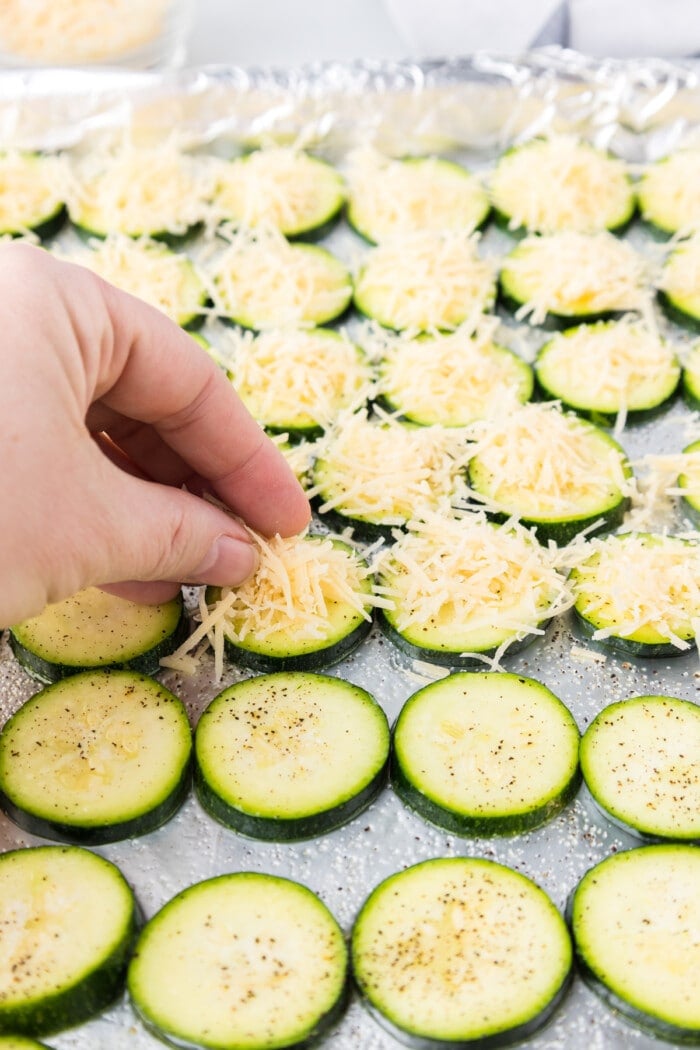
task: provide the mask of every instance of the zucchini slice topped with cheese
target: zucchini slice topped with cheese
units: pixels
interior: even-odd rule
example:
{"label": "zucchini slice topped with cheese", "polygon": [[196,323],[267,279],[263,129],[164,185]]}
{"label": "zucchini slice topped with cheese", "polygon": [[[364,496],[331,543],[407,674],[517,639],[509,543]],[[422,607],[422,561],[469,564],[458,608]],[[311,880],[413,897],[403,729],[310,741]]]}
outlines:
{"label": "zucchini slice topped with cheese", "polygon": [[35,1036],[61,1031],[84,1022],[111,1004],[122,993],[127,964],[136,934],[137,912],[133,893],[119,870],[110,862],[83,848],[67,846],[43,846],[12,851],[0,855],[0,1033],[17,1033]]}
{"label": "zucchini slice topped with cheese", "polygon": [[495,298],[495,276],[492,263],[478,255],[476,238],[466,233],[419,232],[392,238],[367,252],[356,278],[354,299],[355,305],[362,314],[391,329],[424,331],[453,329],[467,321],[473,321],[493,306]]}
{"label": "zucchini slice topped with cheese", "polygon": [[684,360],[682,381],[683,395],[689,406],[696,411],[700,411],[700,343],[694,345],[687,355]]}
{"label": "zucchini slice topped with cheese", "polygon": [[133,1007],[148,1029],[171,1045],[203,1050],[230,1047],[261,1050],[307,1046],[340,1019],[347,997],[348,954],[342,931],[322,901],[303,885],[272,875],[244,872],[223,875],[187,888],[166,904],[144,927],[128,970],[128,987]]}
{"label": "zucchini slice topped with cheese", "polygon": [[658,297],[663,310],[670,319],[682,326],[693,331],[700,331],[700,233],[695,233],[692,237],[677,242],[665,261],[659,282]]}
{"label": "zucchini slice topped with cheese", "polygon": [[461,672],[420,689],[409,698],[402,709],[393,732],[392,781],[399,798],[427,820],[461,836],[520,834],[555,817],[576,794],[580,780],[578,765],[579,732],[571,713],[544,685],[529,678],[498,672]]}
{"label": "zucchini slice topped with cheese", "polygon": [[242,227],[228,232],[229,245],[215,263],[213,273],[216,303],[221,316],[245,328],[260,330],[274,328],[319,326],[339,318],[346,310],[352,298],[352,279],[345,265],[328,250],[317,245],[288,242],[280,232],[269,226],[261,226],[251,229]]}
{"label": "zucchini slice topped with cheese", "polygon": [[527,527],[534,527],[541,542],[567,543],[582,530],[595,526],[595,531],[612,528],[620,522],[628,505],[632,472],[622,448],[606,432],[589,422],[561,411],[556,404],[527,404],[506,418],[484,421],[473,426],[474,452],[469,464],[469,480],[474,493],[499,520],[516,515]]}
{"label": "zucchini slice topped with cheese", "polygon": [[48,683],[89,668],[128,668],[150,675],[158,670],[160,658],[172,652],[182,641],[187,628],[182,596],[157,606],[132,602],[94,587],[86,589],[60,602],[50,604],[38,615],[11,628],[9,640],[15,656],[30,674],[39,680]]}
{"label": "zucchini slice topped with cheese", "polygon": [[216,648],[222,645],[235,663],[258,670],[314,670],[339,662],[359,645],[371,628],[371,608],[375,601],[370,567],[350,545],[334,537],[305,535],[267,540],[257,537],[259,563],[256,572],[238,588],[208,588],[207,594]]}
{"label": "zucchini slice topped with cheese", "polygon": [[696,526],[700,525],[700,440],[689,444],[683,451],[685,463],[683,470],[678,479],[678,487],[681,491],[684,508],[689,517]]}
{"label": "zucchini slice topped with cheese", "polygon": [[700,149],[693,148],[678,151],[648,166],[637,185],[637,195],[642,218],[664,234],[671,235],[700,228]]}
{"label": "zucchini slice topped with cheese", "polygon": [[207,706],[198,723],[195,739],[195,781],[201,805],[215,818],[240,833],[254,838],[277,841],[291,841],[323,834],[349,821],[370,804],[384,786],[389,750],[389,729],[385,713],[368,692],[343,680],[313,673],[289,672],[247,678],[223,691]]}
{"label": "zucchini slice topped with cheese", "polygon": [[502,865],[481,858],[430,859],[389,877],[373,891],[361,909],[352,932],[351,955],[354,975],[365,1004],[377,1021],[403,1043],[427,1050],[444,1050],[448,1047],[500,1047],[528,1037],[548,1021],[565,995],[571,979],[572,949],[566,924],[548,896],[532,880]]}
{"label": "zucchini slice topped with cheese", "polygon": [[663,844],[643,847],[611,855],[586,873],[571,897],[569,912],[578,965],[585,981],[609,1007],[635,1026],[675,1045],[700,1045],[700,940],[696,932],[700,926],[700,849],[692,846]]}
{"label": "zucchini slice topped with cheese", "polygon": [[435,515],[422,522],[411,522],[406,534],[380,556],[377,568],[380,593],[386,601],[380,612],[380,625],[395,645],[410,656],[456,669],[482,665],[484,656],[517,651],[542,633],[548,620],[571,605],[565,578],[556,568],[554,552],[540,546],[530,532],[512,523],[500,526],[487,521],[482,514],[469,514],[453,519]]}
{"label": "zucchini slice topped with cheese", "polygon": [[19,151],[8,151],[0,154],[0,235],[21,235],[30,231],[43,238],[52,237],[60,228],[65,220],[64,189],[65,180],[62,160],[55,156]]}
{"label": "zucchini slice topped with cheese", "polygon": [[610,820],[641,838],[681,840],[700,843],[700,763],[696,760],[700,752],[700,707],[695,703],[663,695],[641,696],[611,704],[598,714],[583,735],[580,752],[581,767],[586,784],[594,800]]}
{"label": "zucchini slice topped with cheese", "polygon": [[535,365],[535,372],[539,388],[543,394],[599,424],[611,425],[617,421],[640,421],[651,417],[668,405],[679,384],[681,368],[671,346],[637,320],[621,320],[574,327],[557,334],[540,349]]}
{"label": "zucchini slice topped with cheese", "polygon": [[0,806],[17,824],[36,835],[86,845],[102,844],[148,833],[167,821],[180,807],[188,790],[191,734],[185,708],[173,694],[151,678],[128,671],[95,671],[71,676],[36,693],[7,721],[0,734]]}
{"label": "zucchini slice topped with cheese", "polygon": [[248,331],[235,341],[230,370],[231,379],[239,396],[255,419],[270,431],[287,434],[290,440],[314,438],[333,422],[341,411],[358,407],[366,402],[372,391],[372,369],[367,357],[344,333],[318,328],[306,329],[275,329],[258,334],[254,339]]}
{"label": "zucchini slice topped with cheese", "polygon": [[563,322],[574,323],[608,318],[622,312],[646,309],[652,300],[648,288],[647,264],[642,256],[626,243],[607,232],[589,234],[568,231],[552,235],[526,237],[504,258],[500,274],[501,299],[515,311],[517,319],[527,319],[533,325],[548,323],[558,326]]}
{"label": "zucchini slice topped with cheese", "polygon": [[346,195],[344,179],[330,164],[301,150],[289,147],[270,147],[250,152],[229,162],[220,162],[214,169],[215,185],[212,202],[214,212],[223,220],[250,227],[269,223],[289,238],[320,236],[329,230],[342,209]]}
{"label": "zucchini slice topped with cheese", "polygon": [[478,178],[459,164],[437,157],[414,157],[391,159],[366,148],[354,152],[349,158],[347,219],[356,231],[373,244],[394,237],[422,231],[444,232],[451,231],[458,233],[478,229],[486,220],[491,209],[487,194]]}
{"label": "zucchini slice topped with cheese", "polygon": [[623,161],[573,136],[561,135],[531,141],[508,151],[498,160],[490,180],[491,201],[501,222],[514,231],[524,230],[534,233],[552,234],[566,230],[588,233],[619,230],[631,220],[635,210],[635,197],[632,184]]}
{"label": "zucchini slice topped with cheese", "polygon": [[571,578],[575,600],[574,610],[583,633],[607,648],[643,658],[681,655],[695,646],[700,614],[700,545],[672,535],[632,532],[593,540],[590,550],[572,571]]}

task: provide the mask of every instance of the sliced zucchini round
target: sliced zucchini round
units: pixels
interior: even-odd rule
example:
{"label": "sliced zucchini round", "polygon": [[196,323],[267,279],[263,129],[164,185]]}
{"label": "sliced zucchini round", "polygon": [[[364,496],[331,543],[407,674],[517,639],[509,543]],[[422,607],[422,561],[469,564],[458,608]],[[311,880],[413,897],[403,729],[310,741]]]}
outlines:
{"label": "sliced zucchini round", "polygon": [[287,327],[308,327],[321,325],[339,318],[346,310],[352,298],[352,279],[345,265],[328,250],[317,245],[298,243],[290,244],[276,229],[261,226],[253,230],[242,228],[233,233],[231,243],[216,262],[213,277],[217,303],[221,316],[243,327],[258,330]]}
{"label": "sliced zucchini round", "polygon": [[681,367],[670,345],[639,322],[623,320],[572,327],[556,335],[540,349],[534,366],[538,385],[545,397],[560,401],[563,405],[601,425],[612,425],[621,416],[632,422],[638,422],[651,417],[668,406],[676,391],[680,380]]}
{"label": "sliced zucchini round", "polygon": [[621,230],[631,219],[635,210],[635,197],[632,184],[623,161],[573,136],[561,135],[531,141],[507,151],[498,161],[490,179],[490,192],[492,203],[501,222],[513,231],[526,230],[533,233],[551,234],[566,230],[588,233]]}
{"label": "sliced zucchini round", "polygon": [[381,790],[385,780],[389,750],[389,728],[385,713],[368,692],[346,681],[319,674],[290,672],[255,677],[235,684],[218,695],[202,713],[195,735],[195,783],[201,804],[215,819],[250,837],[276,841],[292,841],[322,834],[346,823],[368,806]]}
{"label": "sliced zucchini round", "polygon": [[586,873],[571,897],[569,911],[578,964],[584,980],[601,999],[629,1022],[661,1039],[680,1045],[700,1045],[700,940],[696,934],[700,924],[700,849],[687,845],[652,845],[611,855]]}
{"label": "sliced zucchini round", "polygon": [[250,152],[229,162],[223,162],[215,167],[215,187],[212,200],[214,210],[221,219],[250,227],[269,223],[289,238],[320,236],[328,231],[338,217],[345,201],[346,192],[343,178],[330,164],[301,150],[290,147],[270,147]]}
{"label": "sliced zucchini round", "polygon": [[581,739],[580,762],[586,784],[594,800],[612,821],[642,838],[700,841],[700,765],[695,759],[700,753],[700,706],[666,695],[636,697],[609,705],[598,714]]}
{"label": "sliced zucchini round", "polygon": [[126,668],[152,675],[158,670],[160,658],[172,652],[185,637],[186,621],[182,596],[158,605],[147,605],[130,601],[93,587],[84,590],[58,603],[49,604],[40,614],[12,627],[9,638],[10,646],[17,659],[33,677],[47,684],[89,668]]}
{"label": "sliced zucchini round", "polygon": [[675,322],[692,331],[700,331],[700,232],[686,239],[678,242],[667,257],[662,270],[658,295],[661,306],[668,317]]}
{"label": "sliced zucchini round", "polygon": [[696,148],[680,150],[648,166],[637,185],[637,195],[642,218],[664,234],[671,235],[700,227],[700,150]]}
{"label": "sliced zucchini round", "polygon": [[369,567],[353,547],[334,536],[275,537],[259,545],[259,564],[255,573],[239,588],[207,588],[206,599],[210,608],[222,602],[222,617],[214,629],[221,632],[223,645],[230,658],[239,665],[262,671],[316,670],[338,662],[354,651],[370,631],[373,584]]}
{"label": "sliced zucchini round", "polygon": [[382,242],[390,238],[420,231],[453,232],[473,231],[483,225],[489,214],[490,206],[487,194],[478,178],[459,164],[437,157],[410,157],[399,159],[384,157],[372,151],[363,150],[350,157],[348,220],[358,233],[372,243]]}
{"label": "sliced zucchini round", "polygon": [[66,213],[63,195],[63,181],[60,176],[61,161],[55,156],[19,151],[12,151],[0,153],[0,236],[11,235],[21,235],[31,231],[43,238],[51,237],[59,231],[65,219]]}
{"label": "sliced zucchini round", "polygon": [[373,891],[361,909],[352,932],[351,953],[354,976],[364,1000],[372,1015],[400,1041],[423,1050],[444,1050],[448,1047],[500,1047],[530,1036],[550,1018],[565,995],[571,978],[572,948],[566,925],[551,900],[532,880],[510,869],[486,859],[460,858],[427,860],[388,878]]}
{"label": "sliced zucchini round", "polygon": [[313,327],[305,330],[277,329],[266,331],[253,338],[247,333],[237,341],[231,365],[231,379],[239,396],[255,419],[270,431],[287,434],[290,440],[314,438],[333,422],[340,412],[365,403],[372,390],[372,368],[366,356],[344,333]]}
{"label": "sliced zucchini round", "polygon": [[550,323],[558,326],[563,322],[570,324],[609,318],[625,311],[642,309],[649,301],[647,266],[642,256],[627,244],[608,233],[587,234],[568,231],[562,233],[524,238],[505,258],[500,273],[500,291],[503,302],[516,311],[516,318],[526,318],[534,325]]}
{"label": "sliced zucchini round", "polygon": [[0,856],[0,993],[0,1032],[39,1036],[69,1028],[88,1020],[111,1004],[122,993],[127,964],[136,934],[137,914],[133,893],[118,868],[108,861],[81,847],[42,846],[8,852]]}
{"label": "sliced zucchini round", "polygon": [[378,365],[378,395],[383,406],[403,419],[422,426],[439,425],[450,427],[459,427],[492,415],[511,400],[514,406],[531,398],[534,384],[532,368],[512,351],[487,339],[476,338],[459,330],[453,333],[412,338],[400,337],[392,340],[382,350]]}
{"label": "sliced zucchini round", "polygon": [[700,410],[700,343],[693,346],[684,361],[682,382],[684,398],[689,406],[696,411]]}
{"label": "sliced zucchini round", "polygon": [[128,988],[134,1009],[149,1030],[172,1045],[204,1050],[231,1048],[254,1050],[306,1046],[332,1026],[344,1010],[347,988],[347,951],[341,929],[322,901],[301,884],[270,875],[245,872],[225,875],[189,887],[166,904],[144,927],[128,970]]}
{"label": "sliced zucchini round", "polygon": [[556,405],[528,404],[504,418],[481,423],[475,450],[468,467],[470,486],[492,514],[501,519],[515,515],[526,526],[535,528],[539,541],[566,544],[581,531],[597,524],[595,531],[612,528],[620,522],[629,503],[629,481],[632,471],[622,447],[602,429],[574,415],[561,412]]}
{"label": "sliced zucchini round", "polygon": [[432,823],[463,836],[520,834],[555,817],[575,796],[580,782],[578,763],[579,732],[572,714],[547,687],[530,678],[499,672],[461,672],[424,687],[412,695],[403,706],[393,732],[392,783],[402,801]]}
{"label": "sliced zucchini round", "polygon": [[565,578],[557,571],[552,552],[541,547],[529,532],[512,524],[500,526],[486,521],[482,515],[472,515],[474,521],[436,516],[425,522],[411,522],[408,532],[381,556],[377,570],[381,594],[391,603],[379,610],[379,624],[393,643],[409,656],[457,669],[483,665],[481,658],[506,649],[511,653],[528,645],[542,631],[548,620],[569,605]]}
{"label": "sliced zucchini round", "polygon": [[700,545],[675,536],[635,532],[629,532],[593,541],[592,552],[572,570],[571,579],[575,599],[574,612],[584,634],[607,648],[642,658],[652,658],[682,655],[695,645],[700,609],[697,582],[700,577]]}
{"label": "sliced zucchini round", "polygon": [[0,806],[20,827],[43,837],[87,845],[116,841],[150,832],[169,820],[181,805],[189,789],[189,762],[192,746],[190,729],[184,705],[169,691],[151,678],[128,671],[95,671],[71,676],[36,693],[6,722],[0,734]]}
{"label": "sliced zucchini round", "polygon": [[354,299],[355,305],[360,312],[384,326],[396,330],[432,331],[453,329],[469,319],[474,319],[493,306],[495,298],[495,278],[492,263],[478,255],[475,238],[465,233],[420,232],[394,238],[370,250],[366,255],[356,278]]}
{"label": "sliced zucchini round", "polygon": [[689,517],[696,526],[700,526],[700,439],[685,447],[682,452],[686,458],[686,464],[678,480],[678,486],[682,493],[683,505]]}

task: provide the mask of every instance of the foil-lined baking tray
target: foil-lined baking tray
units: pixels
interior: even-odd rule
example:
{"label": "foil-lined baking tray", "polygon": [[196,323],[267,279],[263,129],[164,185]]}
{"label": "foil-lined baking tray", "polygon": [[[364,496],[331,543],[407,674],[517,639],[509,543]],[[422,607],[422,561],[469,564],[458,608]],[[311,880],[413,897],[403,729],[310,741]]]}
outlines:
{"label": "foil-lined baking tray", "polygon": [[[0,74],[0,147],[89,150],[97,143],[126,131],[133,141],[153,143],[175,132],[181,145],[228,154],[261,142],[295,142],[314,149],[341,167],[351,148],[366,143],[395,154],[435,152],[452,156],[479,171],[513,143],[547,131],[573,132],[612,150],[633,164],[652,160],[700,136],[700,63],[594,61],[567,50],[544,49],[516,60],[487,53],[448,62],[322,64],[288,72],[217,67],[160,74],[63,71]],[[546,890],[560,908],[584,871],[610,854],[640,843],[604,820],[583,791],[558,818],[538,830],[512,838],[462,839],[430,826],[404,808],[388,787],[376,802],[349,825],[317,839],[294,844],[260,843],[242,838],[208,818],[192,796],[170,824],[141,839],[101,847],[97,851],[118,864],[132,884],[147,917],[181,889],[204,878],[237,870],[268,872],[296,879],[318,893],[348,932],[365,896],[386,876],[420,860],[441,856],[477,855],[494,859],[527,874]],[[522,653],[504,659],[505,669],[541,680],[567,704],[583,731],[603,705],[635,695],[663,693],[699,702],[700,668],[697,652],[655,662],[601,656],[581,642],[564,616]],[[652,1050],[659,1042],[624,1024],[577,979],[564,1003],[546,1029],[522,1044],[535,1050]],[[430,680],[424,668],[399,655],[375,629],[361,649],[329,672],[370,689],[394,721],[405,698]],[[154,1050],[160,1044],[140,1027],[125,1000],[89,1024],[48,1039],[54,1050]],[[621,441],[635,463],[646,455],[678,452],[698,433],[698,417],[679,403],[656,421],[624,430]],[[334,1050],[394,1050],[401,1045],[376,1025],[355,997],[342,1021],[321,1045]],[[162,680],[185,701],[194,724],[206,703],[222,688],[247,675],[229,664],[220,683],[214,680],[213,661],[207,658],[192,679],[167,671]],[[0,723],[38,688],[13,660],[5,637],[0,643]],[[361,247],[351,230],[341,227],[327,241],[332,250],[351,263]],[[39,843],[0,815],[0,851]],[[507,251],[508,235],[494,228],[484,234],[482,248],[490,254]],[[506,340],[532,350],[538,339],[507,321]],[[674,510],[661,524],[672,531],[688,527]],[[224,333],[215,320],[204,331],[216,348]],[[641,251],[648,247],[648,235],[634,227],[629,234]],[[689,339],[659,319],[681,351]]]}

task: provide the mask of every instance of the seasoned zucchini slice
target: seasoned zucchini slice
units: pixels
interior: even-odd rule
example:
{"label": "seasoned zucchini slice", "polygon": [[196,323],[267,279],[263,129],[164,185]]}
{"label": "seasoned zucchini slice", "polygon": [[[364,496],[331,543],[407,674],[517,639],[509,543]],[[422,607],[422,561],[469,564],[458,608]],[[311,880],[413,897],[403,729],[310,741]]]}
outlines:
{"label": "seasoned zucchini slice", "polygon": [[566,231],[562,233],[524,238],[505,258],[500,273],[500,290],[503,301],[515,310],[518,318],[526,318],[533,324],[551,323],[555,325],[596,320],[626,311],[643,309],[652,299],[648,290],[647,262],[627,244],[608,233],[586,234]]}
{"label": "seasoned zucchini slice", "polygon": [[235,684],[218,695],[205,710],[198,723],[195,740],[195,782],[201,803],[212,816],[240,833],[256,838],[277,841],[291,841],[323,834],[347,822],[368,806],[384,785],[389,749],[389,729],[385,713],[368,692],[343,680],[313,673],[288,672],[258,676]]}
{"label": "seasoned zucchini slice", "polygon": [[660,278],[658,295],[661,306],[669,318],[680,325],[693,331],[700,331],[700,232],[686,239],[677,242],[665,261]]}
{"label": "seasoned zucchini slice", "polygon": [[11,628],[9,641],[14,654],[27,671],[40,681],[48,683],[89,668],[127,668],[151,675],[158,669],[160,658],[174,650],[182,641],[186,628],[182,596],[157,606],[132,602],[96,588],[88,588],[60,602],[48,605],[41,613]]}
{"label": "seasoned zucchini slice", "polygon": [[119,870],[110,862],[81,847],[45,846],[10,851],[0,856],[0,1033],[16,1033],[39,1036],[73,1027],[98,1014],[120,996],[136,932],[137,914],[133,893]]}
{"label": "seasoned zucchini slice", "polygon": [[486,521],[484,515],[472,514],[455,520],[436,515],[423,522],[411,522],[408,532],[379,558],[378,577],[386,604],[380,610],[380,624],[394,644],[410,656],[454,668],[484,666],[480,657],[493,655],[498,651],[516,652],[542,633],[547,621],[570,605],[565,578],[557,571],[554,553],[540,546],[529,532],[514,524],[499,526]]}
{"label": "seasoned zucchini slice", "polygon": [[495,299],[495,277],[492,263],[478,255],[476,238],[465,233],[418,232],[394,238],[367,252],[356,279],[354,301],[358,311],[390,329],[424,331],[453,329],[468,320],[473,320],[492,307]]}
{"label": "seasoned zucchini slice", "polygon": [[700,226],[700,149],[695,148],[678,151],[650,165],[639,180],[637,187],[637,194],[641,217],[663,233],[670,235],[695,229]]}
{"label": "seasoned zucchini slice", "polygon": [[87,845],[111,842],[151,832],[169,819],[179,808],[188,792],[191,734],[185,708],[171,692],[151,678],[128,671],[95,671],[71,676],[36,693],[7,721],[0,734],[0,806],[20,827],[43,837]]}
{"label": "seasoned zucchini slice", "polygon": [[370,1013],[401,1042],[428,1050],[444,1050],[448,1047],[501,1047],[530,1036],[552,1016],[571,982],[572,945],[564,921],[547,895],[529,878],[493,861],[464,857],[424,861],[388,878],[373,891],[360,911],[352,932],[351,955],[355,979]]}
{"label": "seasoned zucchini slice", "polygon": [[132,1004],[147,1028],[172,1045],[204,1050],[238,1047],[250,1050],[308,1046],[312,1040],[327,1031],[341,1015],[346,1001],[348,960],[343,933],[325,905],[304,885],[271,875],[245,872],[225,875],[188,887],[165,905],[143,928],[128,974],[128,986]]}
{"label": "seasoned zucchini slice", "polygon": [[41,237],[49,237],[58,232],[65,219],[63,163],[57,156],[18,151],[0,153],[0,235],[21,235],[31,231]]}
{"label": "seasoned zucchini slice", "polygon": [[674,536],[631,532],[592,541],[592,549],[572,572],[571,577],[575,598],[574,610],[581,628],[586,635],[608,648],[642,658],[681,655],[696,644],[696,632],[700,616],[700,545]]}
{"label": "seasoned zucchini slice", "polygon": [[635,211],[635,197],[632,184],[623,161],[573,136],[561,135],[531,141],[508,151],[498,160],[490,180],[491,200],[499,218],[511,230],[526,230],[533,233],[551,234],[567,230],[588,233],[619,230],[629,222]]}
{"label": "seasoned zucchini slice", "polygon": [[611,528],[621,521],[629,502],[631,470],[623,450],[608,434],[591,423],[561,411],[555,404],[530,404],[521,407],[507,418],[487,421],[475,425],[476,448],[468,466],[471,488],[497,518],[518,517],[526,526],[535,527],[539,541],[566,544],[581,531],[597,523],[595,531]]}
{"label": "seasoned zucchini slice", "polygon": [[633,320],[621,320],[574,327],[559,333],[540,349],[535,365],[535,372],[539,388],[543,394],[599,424],[611,425],[617,420],[636,422],[649,418],[667,406],[675,394],[681,375],[680,365],[670,345],[640,322]]}
{"label": "seasoned zucchini slice", "polygon": [[215,212],[221,219],[250,227],[269,223],[287,237],[319,236],[328,230],[341,211],[346,197],[344,179],[330,164],[301,150],[290,147],[270,147],[250,152],[229,162],[221,162],[214,168],[215,184],[212,203]]}
{"label": "seasoned zucchini slice", "polygon": [[700,849],[687,845],[651,845],[611,855],[586,873],[571,897],[569,912],[578,965],[585,981],[615,1013],[639,1028],[676,1045],[700,1045],[700,941],[696,933],[700,925]]}
{"label": "seasoned zucchini slice", "polygon": [[393,732],[392,783],[401,800],[429,821],[462,836],[520,834],[555,817],[575,795],[580,781],[578,766],[579,731],[571,713],[547,687],[532,679],[499,672],[461,672],[416,691],[404,704]]}
{"label": "seasoned zucchini slice", "polygon": [[695,344],[689,352],[684,361],[682,382],[683,386],[683,394],[685,399],[689,406],[695,410],[700,410],[700,344]]}
{"label": "seasoned zucchini slice", "polygon": [[593,798],[610,820],[642,838],[700,841],[700,764],[695,759],[700,753],[700,707],[696,704],[666,695],[636,697],[609,705],[600,712],[586,730],[581,741],[580,762],[586,784]]}
{"label": "seasoned zucchini slice", "polygon": [[678,486],[682,493],[683,505],[688,515],[695,525],[700,525],[700,440],[689,444],[683,451],[685,462],[683,470],[678,479]]}
{"label": "seasoned zucchini slice", "polygon": [[475,230],[486,221],[490,208],[487,194],[478,178],[459,164],[437,157],[413,157],[394,159],[383,156],[371,150],[362,149],[350,156],[347,218],[356,231],[370,242],[379,243],[393,237],[421,231],[443,232],[447,231],[462,232]]}

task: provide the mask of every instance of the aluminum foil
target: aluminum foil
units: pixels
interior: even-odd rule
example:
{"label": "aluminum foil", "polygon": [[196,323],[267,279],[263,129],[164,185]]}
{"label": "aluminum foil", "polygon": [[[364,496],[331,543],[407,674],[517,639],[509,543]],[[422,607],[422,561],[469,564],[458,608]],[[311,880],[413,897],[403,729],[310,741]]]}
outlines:
{"label": "aluminum foil", "polygon": [[[549,130],[575,132],[617,152],[632,163],[653,159],[698,137],[700,130],[700,63],[593,61],[569,51],[546,49],[515,60],[487,53],[448,62],[309,66],[296,72],[215,68],[160,74],[64,71],[0,74],[0,147],[89,150],[96,141],[126,132],[137,141],[156,141],[176,131],[185,145],[231,152],[258,142],[295,141],[318,150],[341,167],[348,150],[363,142],[397,153],[436,151],[452,155],[479,170],[511,144]],[[528,834],[511,838],[461,839],[429,825],[403,807],[389,787],[371,807],[345,827],[317,839],[295,844],[258,843],[241,837],[209,819],[192,796],[168,825],[141,839],[101,847],[96,851],[118,864],[134,887],[144,913],[149,917],[179,890],[204,878],[237,870],[268,872],[296,879],[317,892],[348,932],[365,897],[385,876],[430,857],[472,855],[493,858],[528,875],[547,891],[560,909],[584,871],[610,854],[640,844],[600,816],[584,790],[556,820]],[[581,642],[564,616],[522,654],[504,658],[506,669],[541,680],[569,706],[582,731],[605,704],[635,695],[660,693],[699,701],[700,667],[697,653],[651,662],[600,656]],[[521,1044],[536,1050],[651,1050],[660,1044],[619,1020],[578,979],[548,1028]],[[370,689],[393,722],[406,698],[428,681],[422,668],[403,657],[375,630],[359,651],[329,672]],[[125,1000],[96,1020],[48,1040],[55,1050],[149,1050],[161,1045],[141,1028]],[[679,404],[653,422],[625,429],[621,440],[634,462],[648,453],[679,452],[697,433],[698,417]],[[376,1025],[355,997],[344,1019],[321,1045],[334,1050],[394,1050],[401,1045]],[[193,679],[165,672],[162,679],[186,704],[194,725],[203,707],[221,689],[247,675],[229,664],[222,682],[214,681],[212,661],[207,658]],[[5,638],[0,643],[0,724],[38,688],[13,659]],[[39,843],[0,815],[0,851]],[[356,236],[341,226],[327,241],[332,250],[351,263],[360,249]],[[483,250],[494,255],[507,249],[508,236],[493,227],[483,236]],[[510,325],[510,342],[528,350],[544,340]],[[215,346],[224,345],[223,328],[209,321],[205,333]],[[645,233],[634,228],[629,235],[641,250],[652,250]],[[663,524],[672,530],[685,527],[674,508]],[[682,351],[684,336],[660,320]]]}

